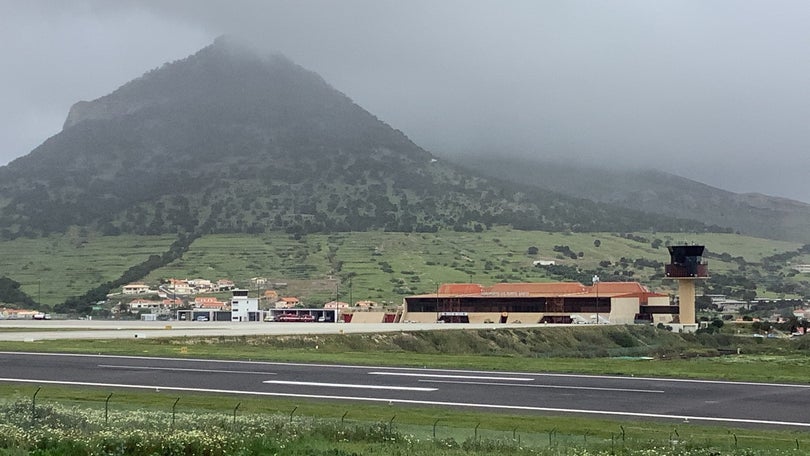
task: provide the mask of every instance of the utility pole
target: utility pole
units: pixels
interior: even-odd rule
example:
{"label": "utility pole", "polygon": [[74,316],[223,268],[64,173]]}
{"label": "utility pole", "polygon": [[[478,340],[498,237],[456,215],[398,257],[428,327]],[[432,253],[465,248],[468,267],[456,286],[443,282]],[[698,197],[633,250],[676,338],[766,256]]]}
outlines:
{"label": "utility pole", "polygon": [[594,275],[592,279],[593,284],[595,288],[596,294],[596,324],[599,324],[599,296],[598,285],[600,281],[598,275]]}

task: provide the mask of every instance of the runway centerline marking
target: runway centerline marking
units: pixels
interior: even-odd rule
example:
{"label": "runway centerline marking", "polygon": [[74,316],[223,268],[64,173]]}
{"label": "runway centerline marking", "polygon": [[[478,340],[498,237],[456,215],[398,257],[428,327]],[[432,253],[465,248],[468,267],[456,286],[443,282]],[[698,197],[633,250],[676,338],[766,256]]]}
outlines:
{"label": "runway centerline marking", "polygon": [[292,381],[283,381],[269,380],[262,382],[266,384],[275,384],[299,386],[313,386],[328,387],[343,388],[366,389],[388,390],[411,391],[415,391],[428,392],[437,391],[437,388],[415,387],[386,386],[384,385],[367,385],[355,384],[333,383],[308,382]]}
{"label": "runway centerline marking", "polygon": [[505,377],[483,376],[461,375],[436,374],[420,373],[388,372],[374,371],[367,374],[372,375],[394,376],[403,377],[412,377],[435,378],[441,378],[467,380],[481,380],[504,381],[509,381],[530,382],[535,380],[534,378],[520,377]]}
{"label": "runway centerline marking", "polygon": [[135,370],[146,370],[169,371],[192,372],[219,373],[245,374],[260,375],[278,375],[271,372],[251,371],[228,370],[214,369],[186,368],[167,367],[145,366],[112,365],[106,364],[99,364],[98,367],[103,368],[112,369]]}
{"label": "runway centerline marking", "polygon": [[619,392],[644,393],[654,393],[661,394],[666,392],[662,390],[639,389],[619,388],[595,387],[583,387],[575,386],[553,385],[527,384],[505,383],[485,382],[463,381],[437,380],[423,379],[418,382],[431,383],[460,384],[476,385],[532,388],[561,389],[584,390]]}

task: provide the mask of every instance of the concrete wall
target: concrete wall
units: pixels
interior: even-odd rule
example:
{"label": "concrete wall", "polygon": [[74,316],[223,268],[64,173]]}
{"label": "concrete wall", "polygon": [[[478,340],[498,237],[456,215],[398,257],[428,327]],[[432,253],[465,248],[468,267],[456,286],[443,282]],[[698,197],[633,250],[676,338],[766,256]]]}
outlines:
{"label": "concrete wall", "polygon": [[659,323],[662,323],[666,325],[671,323],[674,319],[672,315],[668,314],[656,314],[654,315],[653,316],[653,324],[656,325]]}
{"label": "concrete wall", "polygon": [[[349,312],[352,314],[352,318],[351,323],[383,323],[385,312]],[[434,319],[435,322],[435,316]]]}
{"label": "concrete wall", "polygon": [[634,322],[635,316],[639,309],[639,299],[636,297],[626,297],[622,298],[611,298],[611,310],[608,318],[611,324],[633,324]]}
{"label": "concrete wall", "polygon": [[409,321],[421,323],[432,323],[436,322],[437,318],[437,312],[405,312],[402,317],[402,321]]}

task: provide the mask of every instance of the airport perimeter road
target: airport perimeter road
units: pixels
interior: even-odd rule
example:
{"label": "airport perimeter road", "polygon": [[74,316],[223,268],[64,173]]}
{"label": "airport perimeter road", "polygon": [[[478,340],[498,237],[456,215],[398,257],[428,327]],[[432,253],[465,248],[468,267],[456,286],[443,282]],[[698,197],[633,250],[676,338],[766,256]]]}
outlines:
{"label": "airport perimeter road", "polygon": [[238,361],[221,361],[136,357],[0,352],[0,382],[43,386],[52,385],[70,385],[167,391],[203,395],[217,393],[439,406],[527,413],[571,413],[585,416],[686,421],[743,426],[774,426],[810,429],[810,386],[735,382],[682,380],[531,373],[397,368]]}
{"label": "airport perimeter road", "polygon": [[523,324],[495,325],[491,324],[384,323],[318,323],[212,322],[180,321],[158,322],[98,320],[0,320],[0,341],[28,341],[62,339],[105,339],[203,336],[284,335],[311,334],[368,333],[449,329],[483,329],[504,328],[547,327],[555,325]]}

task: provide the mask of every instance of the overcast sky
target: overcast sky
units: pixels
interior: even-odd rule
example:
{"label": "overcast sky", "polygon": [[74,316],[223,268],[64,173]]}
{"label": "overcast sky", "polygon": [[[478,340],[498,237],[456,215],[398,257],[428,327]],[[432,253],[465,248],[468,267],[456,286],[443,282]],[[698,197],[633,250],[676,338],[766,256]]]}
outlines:
{"label": "overcast sky", "polygon": [[162,63],[187,57],[223,34],[237,34],[269,50],[280,52],[317,73],[365,108],[440,157],[468,153],[519,154],[611,165],[641,166],[664,170],[736,192],[757,192],[810,201],[810,2],[803,0],[671,0],[606,1],[550,0],[509,1],[373,0],[337,1],[270,0],[192,1],[0,0],[0,49],[4,60],[0,74],[0,166],[27,153],[60,130],[70,107],[75,101],[96,99]]}

